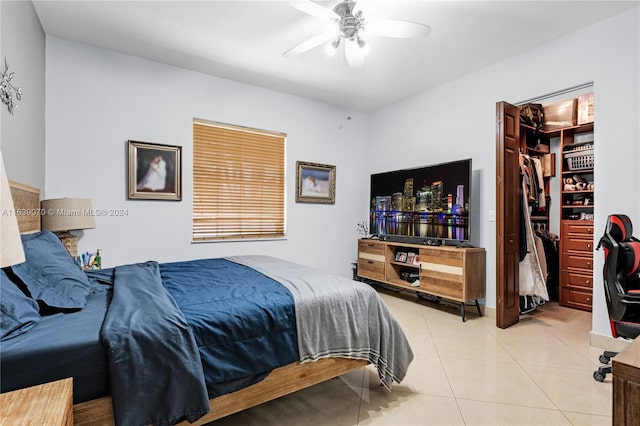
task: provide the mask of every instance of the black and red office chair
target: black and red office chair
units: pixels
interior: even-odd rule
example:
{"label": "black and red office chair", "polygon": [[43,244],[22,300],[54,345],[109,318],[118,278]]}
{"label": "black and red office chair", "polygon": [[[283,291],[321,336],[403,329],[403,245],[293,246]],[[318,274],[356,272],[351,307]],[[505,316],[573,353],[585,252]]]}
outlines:
{"label": "black and red office chair", "polygon": [[[600,240],[598,248],[604,247],[605,261],[603,272],[605,296],[610,321],[611,331],[614,338],[622,337],[628,339],[634,339],[640,335],[640,240],[632,236],[632,223],[627,215],[615,214],[608,217],[604,235]],[[594,379],[603,382],[607,374],[611,372],[611,366],[607,365],[616,352],[606,351],[599,358],[602,365],[593,374]]]}

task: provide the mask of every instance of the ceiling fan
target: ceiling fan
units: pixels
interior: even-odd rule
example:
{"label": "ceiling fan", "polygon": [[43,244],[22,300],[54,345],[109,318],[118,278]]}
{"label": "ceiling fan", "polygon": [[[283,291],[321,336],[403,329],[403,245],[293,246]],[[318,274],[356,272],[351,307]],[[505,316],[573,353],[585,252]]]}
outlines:
{"label": "ceiling fan", "polygon": [[335,53],[341,44],[344,46],[347,63],[352,67],[361,66],[364,62],[364,57],[368,49],[366,38],[367,34],[399,38],[410,38],[426,36],[430,33],[431,29],[428,25],[402,20],[374,19],[365,19],[363,11],[358,9],[361,3],[367,3],[363,1],[342,1],[330,9],[311,0],[292,2],[293,7],[315,17],[331,20],[335,25],[331,29],[303,41],[284,52],[282,56],[289,56],[299,54],[307,51],[331,40],[327,50],[329,54]]}

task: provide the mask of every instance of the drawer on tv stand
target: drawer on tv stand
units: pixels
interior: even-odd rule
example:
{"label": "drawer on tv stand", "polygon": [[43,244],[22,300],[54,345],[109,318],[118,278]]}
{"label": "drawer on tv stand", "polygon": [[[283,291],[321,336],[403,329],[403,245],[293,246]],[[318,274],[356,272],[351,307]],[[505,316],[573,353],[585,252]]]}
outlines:
{"label": "drawer on tv stand", "polygon": [[385,281],[385,266],[384,262],[375,261],[364,259],[358,259],[358,274],[360,277],[367,278],[379,281]]}

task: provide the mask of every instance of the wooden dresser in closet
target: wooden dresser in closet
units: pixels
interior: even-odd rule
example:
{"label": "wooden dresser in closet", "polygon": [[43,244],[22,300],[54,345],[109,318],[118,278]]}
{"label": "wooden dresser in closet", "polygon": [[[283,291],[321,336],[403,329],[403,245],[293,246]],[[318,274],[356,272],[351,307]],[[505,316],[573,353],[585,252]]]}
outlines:
{"label": "wooden dresser in closet", "polygon": [[560,244],[562,272],[562,284],[560,298],[561,304],[571,307],[590,311],[592,306],[593,268],[594,230],[592,220],[562,220],[562,237]]}
{"label": "wooden dresser in closet", "polygon": [[593,129],[594,123],[586,123],[570,128],[561,130],[560,135],[562,158],[562,170],[561,174],[563,181],[570,179],[574,181],[581,180],[589,185],[568,189],[564,184],[561,193],[561,203],[560,268],[561,272],[560,293],[560,305],[590,311],[592,310],[594,233],[593,215],[595,202],[594,177],[594,161],[593,148],[594,144]]}

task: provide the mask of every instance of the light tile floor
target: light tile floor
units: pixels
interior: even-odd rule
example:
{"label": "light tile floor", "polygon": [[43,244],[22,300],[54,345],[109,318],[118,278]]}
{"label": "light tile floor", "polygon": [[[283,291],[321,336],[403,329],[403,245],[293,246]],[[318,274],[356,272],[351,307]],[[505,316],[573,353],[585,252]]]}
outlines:
{"label": "light tile floor", "polygon": [[554,302],[541,307],[536,312],[521,317],[518,324],[504,330],[495,327],[495,319],[476,316],[474,308],[469,308],[466,323],[461,321],[457,308],[420,301],[410,295],[381,290],[381,296],[402,326],[412,346],[415,358],[404,381],[388,392],[380,386],[375,369],[370,366],[276,400],[217,421],[211,425],[399,425],[611,425],[612,385],[610,375],[603,384],[591,378],[602,349],[589,346],[591,313],[560,307]]}

